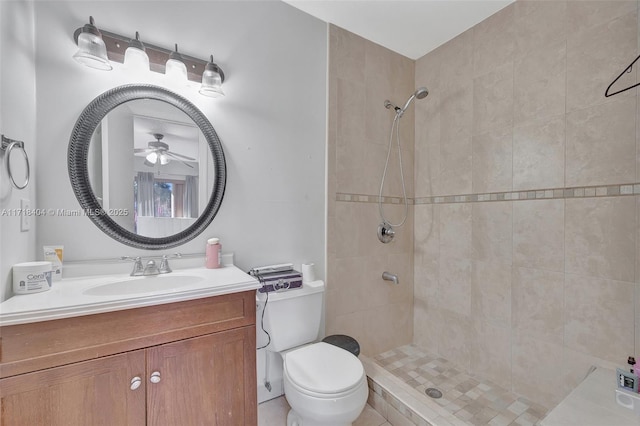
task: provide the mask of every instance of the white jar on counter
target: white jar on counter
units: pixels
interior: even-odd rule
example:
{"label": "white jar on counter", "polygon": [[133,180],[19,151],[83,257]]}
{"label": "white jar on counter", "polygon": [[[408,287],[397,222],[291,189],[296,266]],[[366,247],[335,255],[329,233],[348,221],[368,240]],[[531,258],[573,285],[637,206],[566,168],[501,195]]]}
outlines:
{"label": "white jar on counter", "polygon": [[28,294],[46,291],[51,289],[52,281],[52,263],[47,261],[38,261],[34,262],[26,262],[13,265],[13,290],[14,294]]}

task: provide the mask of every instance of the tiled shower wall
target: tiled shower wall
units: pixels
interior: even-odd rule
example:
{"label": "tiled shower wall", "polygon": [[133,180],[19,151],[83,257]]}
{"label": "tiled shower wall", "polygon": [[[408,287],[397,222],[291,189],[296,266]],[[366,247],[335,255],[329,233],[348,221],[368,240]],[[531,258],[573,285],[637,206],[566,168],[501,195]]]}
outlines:
{"label": "tiled shower wall", "polygon": [[[409,204],[409,214],[405,225],[396,229],[396,239],[389,244],[381,244],[376,237],[380,221],[376,201],[383,171],[394,113],[384,108],[385,99],[402,104],[414,90],[414,61],[395,53],[335,26],[330,26],[329,81],[328,188],[326,334],[349,334],[359,341],[363,353],[371,355],[411,342],[413,334],[413,206]],[[399,222],[403,217],[402,192],[397,153],[394,147],[383,193],[385,197],[384,214],[392,222]],[[414,115],[411,109],[401,120],[402,156],[408,196],[413,198]],[[401,283],[397,286],[381,279],[384,270],[397,274]]]}
{"label": "tiled shower wall", "polygon": [[[431,92],[426,101],[416,104],[415,155],[414,343],[453,361],[472,374],[478,374],[548,407],[558,402],[583,377],[591,364],[624,365],[628,355],[640,355],[640,201],[639,96],[636,89],[606,99],[604,93],[608,85],[638,54],[638,1],[518,1],[415,62],[416,85],[427,85]],[[620,89],[636,82],[638,65],[615,86]]]}

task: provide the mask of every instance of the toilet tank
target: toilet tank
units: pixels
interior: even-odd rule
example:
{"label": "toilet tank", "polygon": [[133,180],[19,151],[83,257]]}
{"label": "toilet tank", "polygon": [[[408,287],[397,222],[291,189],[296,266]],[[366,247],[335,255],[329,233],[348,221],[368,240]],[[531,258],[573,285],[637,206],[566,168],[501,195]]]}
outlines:
{"label": "toilet tank", "polygon": [[[324,285],[323,281],[315,281],[303,284],[302,288],[278,292],[272,292],[267,294],[257,293],[258,303],[266,304],[263,321],[264,328],[269,333],[271,340],[267,350],[275,352],[279,352],[308,343],[315,341],[319,332],[322,313]],[[257,317],[258,326],[259,328],[261,319]]]}

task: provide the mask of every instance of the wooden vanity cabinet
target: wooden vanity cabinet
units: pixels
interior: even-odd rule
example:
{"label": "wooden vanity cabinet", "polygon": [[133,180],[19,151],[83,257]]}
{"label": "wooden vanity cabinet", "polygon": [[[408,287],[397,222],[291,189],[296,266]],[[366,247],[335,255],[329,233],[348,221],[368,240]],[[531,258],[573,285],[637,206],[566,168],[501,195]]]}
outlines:
{"label": "wooden vanity cabinet", "polygon": [[257,425],[255,326],[255,291],[240,293],[182,302],[38,323],[0,327],[0,423],[4,426],[37,426],[150,425],[154,426]]}

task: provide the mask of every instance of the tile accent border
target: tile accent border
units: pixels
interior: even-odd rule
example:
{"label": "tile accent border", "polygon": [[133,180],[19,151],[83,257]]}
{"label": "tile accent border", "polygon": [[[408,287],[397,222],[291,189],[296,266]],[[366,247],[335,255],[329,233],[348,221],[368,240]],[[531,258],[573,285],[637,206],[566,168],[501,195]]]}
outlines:
{"label": "tile accent border", "polygon": [[[383,204],[403,204],[404,202],[403,197],[396,197],[386,196],[380,197],[376,195],[353,194],[343,193],[336,193],[336,201],[354,202],[371,203],[377,203],[381,199]],[[409,197],[408,198],[408,203],[412,206],[414,203],[414,199]]]}
{"label": "tile accent border", "polygon": [[[539,199],[558,199],[604,197],[640,195],[640,182],[631,184],[623,184],[596,186],[561,188],[529,190],[524,191],[498,192],[424,197],[408,198],[409,205],[458,203],[504,201],[532,200]],[[370,203],[377,203],[380,197],[375,195],[336,193],[336,201]],[[403,204],[403,198],[385,196],[381,198],[383,204]]]}

